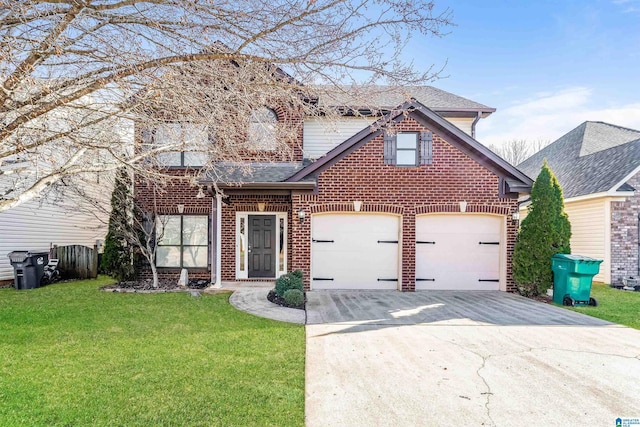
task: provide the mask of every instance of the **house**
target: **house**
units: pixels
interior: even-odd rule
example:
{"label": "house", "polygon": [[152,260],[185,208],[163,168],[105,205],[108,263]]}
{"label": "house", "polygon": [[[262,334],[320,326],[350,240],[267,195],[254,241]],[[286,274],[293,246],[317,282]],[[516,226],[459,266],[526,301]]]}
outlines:
{"label": "house", "polygon": [[[27,250],[41,252],[48,252],[53,245],[63,246],[68,245],[80,245],[92,247],[98,242],[103,242],[107,232],[108,221],[109,191],[104,191],[104,209],[98,209],[84,198],[73,198],[52,194],[42,196],[0,213],[0,283],[8,283],[14,280],[14,270],[7,255],[11,252],[17,250]],[[15,164],[7,164],[0,168],[5,171]],[[105,183],[97,184],[101,189],[105,190]]]}
{"label": "house", "polygon": [[[258,114],[271,119],[275,127],[287,120],[301,124],[296,141],[291,142],[292,160],[275,159],[271,162],[217,163],[215,174],[204,175],[196,188],[185,182],[173,182],[163,195],[153,200],[159,214],[172,231],[159,244],[156,262],[161,276],[177,278],[181,268],[188,268],[190,277],[210,278],[211,282],[273,280],[289,270],[303,270],[306,289],[389,289],[407,291],[425,289],[514,290],[510,265],[517,229],[518,196],[530,192],[531,179],[472,138],[477,121],[495,111],[483,105],[434,88],[406,88],[402,94],[387,94],[375,101],[384,113],[364,118],[347,112],[330,127],[323,127],[317,118],[302,117],[278,107],[266,106],[267,114]],[[150,206],[152,193],[141,184],[135,190],[138,199]],[[337,107],[344,101],[336,97],[327,102]]]}
{"label": "house", "polygon": [[517,167],[531,177],[537,176],[545,158],[556,176],[563,190],[565,209],[572,227],[571,252],[604,260],[594,280],[612,284],[621,282],[623,277],[638,276],[639,270],[638,243],[638,221],[640,198],[636,189],[640,188],[640,131],[601,122],[587,121],[560,138],[522,163]]}

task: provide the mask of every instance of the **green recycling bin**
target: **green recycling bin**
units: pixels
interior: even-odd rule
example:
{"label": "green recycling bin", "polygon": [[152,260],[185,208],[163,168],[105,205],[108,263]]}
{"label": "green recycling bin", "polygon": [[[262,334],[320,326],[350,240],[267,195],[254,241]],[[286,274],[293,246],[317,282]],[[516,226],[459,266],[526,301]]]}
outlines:
{"label": "green recycling bin", "polygon": [[555,254],[552,258],[552,270],[554,274],[553,299],[555,303],[569,306],[580,305],[589,305],[596,306],[598,301],[590,296],[593,277],[598,274],[600,265],[604,261],[584,256],[569,254]]}

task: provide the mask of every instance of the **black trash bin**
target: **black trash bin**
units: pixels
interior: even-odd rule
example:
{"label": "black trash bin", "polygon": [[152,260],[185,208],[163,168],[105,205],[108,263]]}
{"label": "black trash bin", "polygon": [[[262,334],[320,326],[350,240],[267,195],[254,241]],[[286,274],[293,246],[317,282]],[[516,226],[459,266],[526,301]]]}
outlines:
{"label": "black trash bin", "polygon": [[8,254],[11,264],[14,268],[14,286],[16,290],[31,289],[39,287],[44,273],[44,267],[48,264],[49,256],[48,252],[14,251]]}

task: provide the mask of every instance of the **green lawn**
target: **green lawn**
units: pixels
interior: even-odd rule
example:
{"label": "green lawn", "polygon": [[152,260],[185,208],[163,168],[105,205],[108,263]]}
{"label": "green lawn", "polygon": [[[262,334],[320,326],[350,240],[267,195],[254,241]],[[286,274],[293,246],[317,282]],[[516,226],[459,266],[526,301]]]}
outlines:
{"label": "green lawn", "polygon": [[580,307],[570,308],[573,310],[599,318],[635,328],[640,330],[640,292],[632,292],[616,290],[604,284],[598,283],[593,283],[591,296],[597,299],[599,305],[596,307]]}
{"label": "green lawn", "polygon": [[236,310],[228,304],[228,294],[207,295],[197,298],[186,293],[128,294],[100,292],[98,288],[110,282],[108,277],[54,285],[29,291],[0,290],[0,425],[5,426],[244,426],[300,426],[304,424],[304,327],[258,318]]}

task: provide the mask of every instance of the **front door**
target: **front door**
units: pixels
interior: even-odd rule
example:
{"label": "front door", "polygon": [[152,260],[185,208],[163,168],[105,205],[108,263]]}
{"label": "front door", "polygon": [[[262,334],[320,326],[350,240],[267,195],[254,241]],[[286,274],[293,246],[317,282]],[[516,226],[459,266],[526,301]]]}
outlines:
{"label": "front door", "polygon": [[276,262],[276,215],[249,215],[248,218],[249,227],[248,232],[248,257],[249,263],[248,277],[253,278],[275,278],[276,274],[275,270]]}

